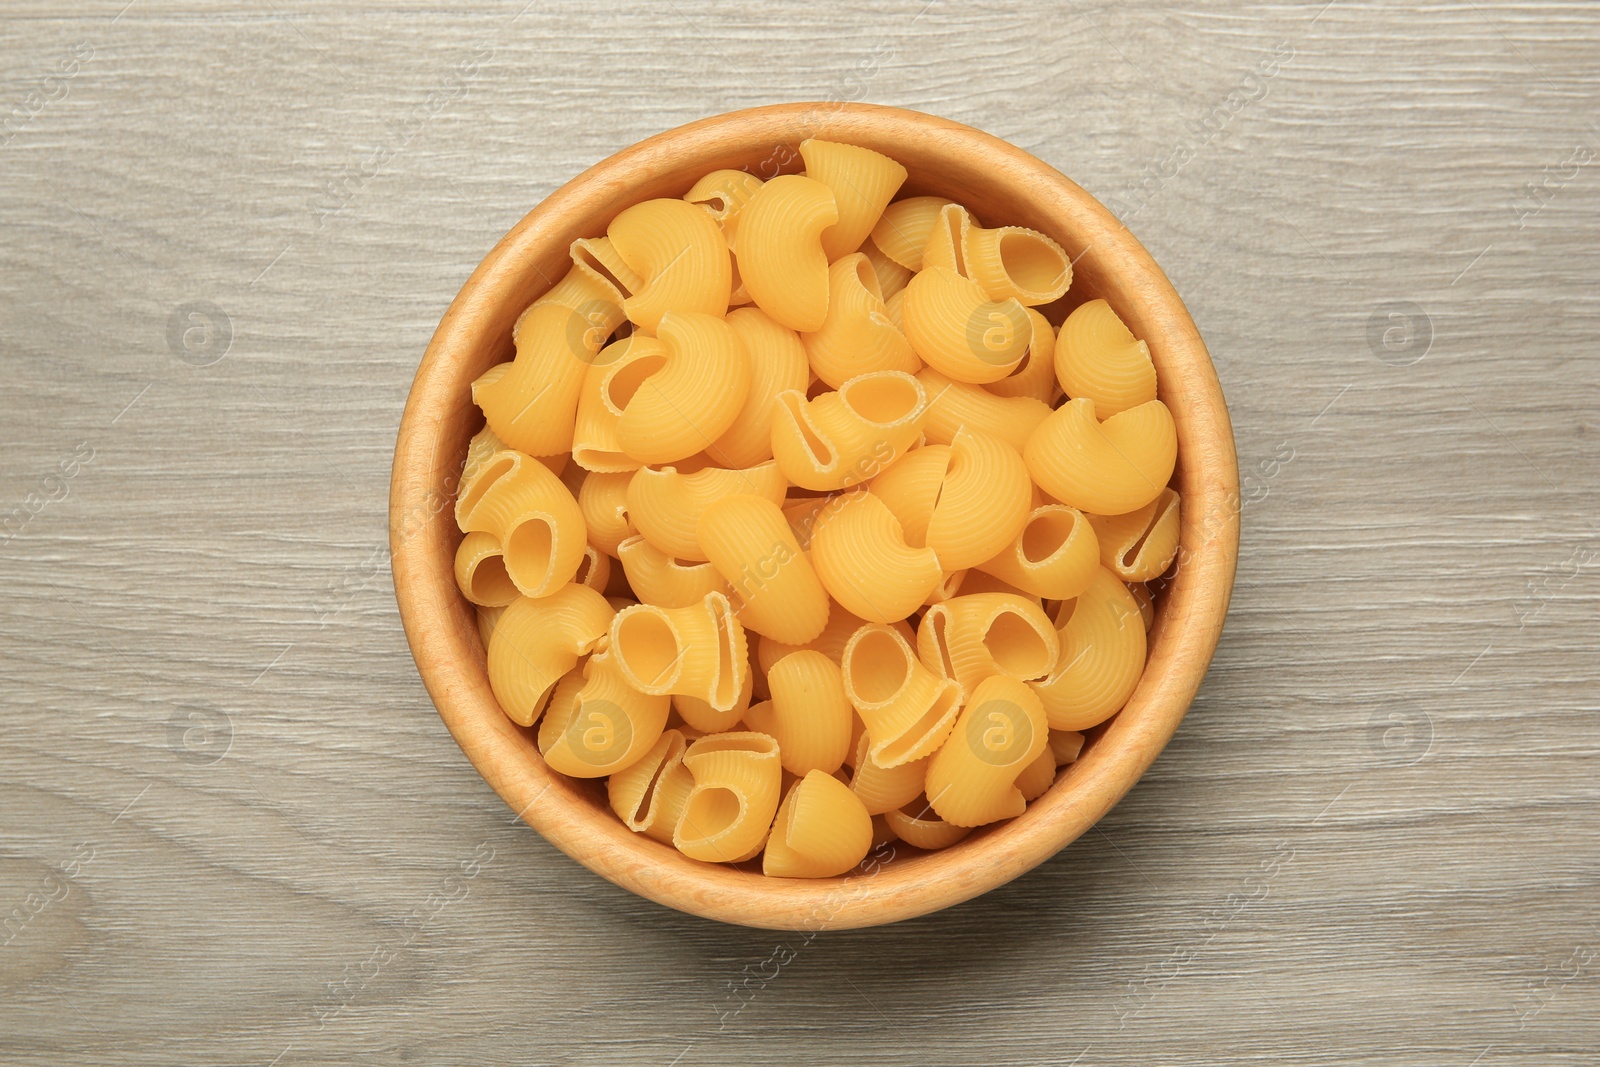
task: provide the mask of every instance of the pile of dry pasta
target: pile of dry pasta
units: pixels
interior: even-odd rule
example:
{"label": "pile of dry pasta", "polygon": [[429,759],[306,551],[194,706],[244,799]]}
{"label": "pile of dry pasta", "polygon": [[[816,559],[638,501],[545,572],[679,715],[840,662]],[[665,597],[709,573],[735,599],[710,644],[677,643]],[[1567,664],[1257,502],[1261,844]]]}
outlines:
{"label": "pile of dry pasta", "polygon": [[456,582],[478,609],[492,691],[511,720],[537,730],[537,748],[554,771],[607,781],[610,805],[628,827],[707,862],[760,861],[767,875],[823,878],[852,870],[878,841],[944,848],[981,825],[1020,815],[1079,753],[1085,731],[1121,709],[1144,670],[1151,581],[1166,572],[1177,552],[1176,435],[1148,350],[1102,299],[1078,305],[1057,332],[1039,310],[1068,291],[1072,263],[1051,237],[1023,227],[984,228],[964,206],[924,195],[891,202],[908,174],[898,162],[864,148],[812,139],[799,146],[806,171],[763,181],[731,169],[708,174],[682,199],[651,199],[620,212],[602,237],[574,241],[571,270],[519,317],[514,355],[472,385],[487,425],[471,442],[458,489]]}

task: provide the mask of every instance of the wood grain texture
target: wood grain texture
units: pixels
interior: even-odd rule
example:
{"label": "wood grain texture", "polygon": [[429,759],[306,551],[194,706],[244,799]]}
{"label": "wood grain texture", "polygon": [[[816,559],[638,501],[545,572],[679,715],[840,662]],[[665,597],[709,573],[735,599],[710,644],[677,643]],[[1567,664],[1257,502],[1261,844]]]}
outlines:
{"label": "wood grain texture", "polygon": [[[71,5],[18,0],[0,16],[0,391],[3,516],[26,515],[0,548],[6,723],[0,747],[0,917],[0,1059],[24,1064],[639,1063],[816,1063],[1589,1065],[1600,1043],[1600,850],[1597,700],[1600,266],[1595,114],[1600,28],[1591,5],[1571,3],[1140,5],[694,3],[325,7],[285,0],[247,10],[143,0]],[[513,819],[449,738],[417,678],[396,614],[384,546],[393,432],[420,353],[467,274],[527,209],[588,164],[662,129],[739,106],[832,96],[909,106],[979,127],[1038,155],[1120,210],[1182,294],[1220,368],[1246,477],[1240,579],[1217,659],[1185,724],[1145,778],[1097,828],[1029,875],[959,908],[892,927],[809,939],[715,925],[649,905],[593,876]],[[232,330],[225,356],[201,320],[178,317],[179,360],[167,340],[174,309],[201,300],[220,307]]]}

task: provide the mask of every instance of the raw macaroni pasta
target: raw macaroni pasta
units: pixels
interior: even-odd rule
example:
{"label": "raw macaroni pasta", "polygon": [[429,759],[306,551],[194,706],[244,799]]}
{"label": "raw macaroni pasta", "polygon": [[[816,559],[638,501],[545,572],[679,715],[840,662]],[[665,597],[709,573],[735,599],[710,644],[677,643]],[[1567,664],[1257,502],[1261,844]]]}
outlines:
{"label": "raw macaroni pasta", "polygon": [[512,331],[513,359],[486,369],[471,386],[486,425],[468,444],[457,495],[455,581],[475,612],[494,698],[554,772],[599,781],[621,825],[699,862],[743,864],[775,878],[826,878],[878,869],[873,849],[953,847],[979,827],[1018,816],[1045,794],[1139,686],[1163,580],[1179,555],[1183,503],[1173,487],[1178,429],[1161,399],[1152,351],[1105,300],[1070,298],[1072,258],[1050,235],[1018,225],[983,226],[965,205],[927,194],[894,199],[909,177],[901,164],[868,148],[812,138],[797,146],[801,171],[763,180],[741,169],[711,170],[680,197],[644,200],[619,212],[605,232],[573,241],[568,271],[522,313]]}

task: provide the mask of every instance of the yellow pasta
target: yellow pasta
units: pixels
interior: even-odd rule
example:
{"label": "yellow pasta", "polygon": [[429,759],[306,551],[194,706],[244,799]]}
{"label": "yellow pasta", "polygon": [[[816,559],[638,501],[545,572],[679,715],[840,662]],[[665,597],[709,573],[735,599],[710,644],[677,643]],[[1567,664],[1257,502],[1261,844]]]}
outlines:
{"label": "yellow pasta", "polygon": [[870,737],[863,731],[854,743],[853,773],[850,786],[870,814],[877,815],[898,809],[923,794],[928,758],[907,762],[891,768],[882,767],[870,757]]}
{"label": "yellow pasta", "polygon": [[538,744],[547,764],[558,772],[577,778],[601,777],[629,767],[645,755],[661,736],[670,707],[667,696],[644,694],[628,684],[609,651],[590,656],[583,668],[580,685],[558,685],[539,728]]}
{"label": "yellow pasta", "polygon": [[1154,501],[1169,480],[1175,467],[1177,440],[1172,416],[1162,401],[1153,400],[1118,413],[1101,422],[1096,420],[1094,402],[1085,396],[1070,399],[1043,421],[1029,438],[1023,454],[1033,481],[1059,502],[1097,515],[1122,515]]}
{"label": "yellow pasta", "polygon": [[913,272],[920,271],[924,265],[923,254],[932,231],[939,219],[941,211],[951,201],[935,196],[918,196],[895,202],[887,206],[871,234],[872,243],[891,261]]}
{"label": "yellow pasta", "polygon": [[1174,417],[1157,398],[1154,361],[1103,299],[1082,303],[1058,331],[1038,309],[1068,291],[1073,263],[1050,236],[1019,226],[984,227],[963,205],[931,195],[891,202],[908,177],[900,163],[863,147],[809,138],[800,147],[806,173],[767,180],[729,168],[704,174],[681,199],[650,199],[621,210],[603,235],[574,239],[567,273],[525,309],[510,332],[515,358],[485,369],[470,386],[485,423],[468,444],[457,487],[455,581],[474,612],[494,695],[511,720],[530,728],[548,768],[576,779],[605,779],[609,806],[625,826],[705,863],[760,863],[768,877],[824,878],[865,872],[868,850],[894,840],[920,850],[954,846],[976,827],[1022,814],[1080,754],[1088,730],[1122,709],[1143,674],[1156,582],[1176,558],[1180,529]]}
{"label": "yellow pasta", "polygon": [[860,252],[870,263],[878,281],[879,291],[885,303],[896,295],[902,292],[914,272],[894,261],[884,254],[876,245],[869,241],[863,245]]}
{"label": "yellow pasta", "polygon": [[507,573],[498,537],[484,532],[473,532],[465,535],[456,553],[455,566],[455,579],[464,596],[475,605],[490,607],[504,607],[521,595]]}
{"label": "yellow pasta", "polygon": [[772,458],[772,431],[775,396],[787,390],[805,391],[811,379],[805,350],[798,335],[757,308],[738,308],[728,314],[726,321],[745,349],[751,368],[751,378],[745,401],[729,428],[704,451],[716,465],[732,468],[748,468]]}
{"label": "yellow pasta", "polygon": [[783,326],[799,331],[816,331],[825,321],[828,302],[828,256],[823,248],[822,234],[840,220],[839,208],[833,190],[821,182],[799,175],[781,175],[763,184],[745,204],[733,244],[744,286],[759,308]]}
{"label": "yellow pasta", "polygon": [[942,207],[929,228],[922,256],[921,271],[937,266],[967,278],[969,272],[964,258],[967,232],[978,224],[964,205],[949,203]]}
{"label": "yellow pasta", "polygon": [[1096,417],[1103,420],[1115,414],[1155,400],[1157,395],[1156,373],[1146,341],[1136,339],[1105,300],[1096,298],[1080,306],[1069,315],[1061,327],[1054,352],[1054,370],[1062,387],[1072,398],[1086,397],[1094,402]]}
{"label": "yellow pasta", "polygon": [[948,738],[963,700],[963,691],[956,681],[936,675],[917,658],[903,636],[891,627],[873,624],[858,629],[847,644],[840,664],[847,696],[861,718],[870,741],[868,755],[881,767],[892,768],[930,756]]}
{"label": "yellow pasta", "polygon": [[698,180],[684,197],[686,201],[699,205],[710,213],[711,217],[720,224],[724,236],[731,245],[742,210],[763,183],[759,178],[745,171],[724,169],[711,172]]}
{"label": "yellow pasta", "polygon": [[617,555],[629,584],[641,603],[668,608],[679,608],[702,603],[706,595],[713,592],[728,594],[732,591],[728,584],[709,562],[686,562],[663,551],[639,534],[624,539],[617,547]]}
{"label": "yellow pasta", "polygon": [[[608,282],[624,297],[636,292],[643,287],[644,279],[626,263],[609,237],[576,239],[569,248],[574,263],[585,267]],[[600,337],[609,336],[611,329]],[[612,324],[612,331],[619,324]]]}
{"label": "yellow pasta", "polygon": [[598,350],[626,319],[623,307],[625,295],[618,287],[617,280],[596,269],[593,256],[575,244],[571,249],[573,265],[560,281],[530,306],[513,326],[513,343],[520,346],[523,323],[533,307],[553,304],[569,308],[578,314],[570,322],[577,346]]}
{"label": "yellow pasta", "polygon": [[623,210],[608,227],[607,236],[624,263],[640,277],[640,285],[623,303],[628,318],[643,329],[657,332],[666,313],[696,313],[719,318],[727,313],[731,288],[731,264],[728,246],[716,221],[702,208],[683,200],[663,198],[645,201]]}
{"label": "yellow pasta", "polygon": [[478,630],[481,642],[485,650],[487,650],[496,624],[506,608],[502,607],[479,607],[476,612]]}
{"label": "yellow pasta", "polygon": [[903,308],[905,293],[903,285],[899,290],[885,298],[885,311],[892,324],[904,334]]}
{"label": "yellow pasta", "polygon": [[1125,582],[1145,582],[1160,576],[1172,563],[1178,549],[1180,500],[1177,491],[1165,487],[1154,501],[1122,516],[1087,516],[1096,532],[1100,550],[1100,562]]}
{"label": "yellow pasta", "polygon": [[808,489],[830,491],[857,485],[876,475],[917,440],[926,409],[926,396],[922,384],[912,375],[896,371],[880,371],[860,375],[845,382],[837,391],[824,393],[809,401],[798,390],[778,393],[772,439],[774,457],[788,481]]}
{"label": "yellow pasta", "polygon": [[956,844],[971,833],[971,828],[955,826],[940,819],[932,810],[925,797],[920,797],[899,809],[884,813],[886,826],[897,838],[914,847],[926,850],[936,850]]}
{"label": "yellow pasta", "polygon": [[627,681],[642,692],[658,695],[679,694],[707,701],[715,711],[732,709],[739,697],[749,665],[746,635],[725,595],[710,592],[700,604],[670,609],[642,603],[617,613],[610,626],[610,646]]}
{"label": "yellow pasta", "polygon": [[673,835],[673,844],[688,857],[710,862],[738,862],[752,857],[764,846],[778,806],[782,774],[777,743],[767,735],[751,732],[725,732],[701,738],[688,747],[682,761],[695,780]]}
{"label": "yellow pasta", "polygon": [[457,523],[465,533],[484,532],[493,535],[501,547],[506,572],[523,596],[542,597],[572,579],[582,561],[587,537],[585,521],[576,499],[549,469],[517,451],[506,450],[478,466],[473,481],[461,484],[456,509]]}
{"label": "yellow pasta", "polygon": [[1095,528],[1083,513],[1065,505],[1047,504],[1031,509],[1020,533],[994,557],[976,565],[978,569],[1035,596],[1055,600],[1071,599],[1087,588],[1100,567],[1100,547]]}
{"label": "yellow pasta", "polygon": [[871,622],[886,623],[903,618],[922,605],[944,576],[936,553],[930,548],[915,549],[906,544],[900,523],[880,498],[859,490],[840,499],[818,522],[811,547],[811,562],[826,591],[850,612]]}
{"label": "yellow pasta", "polygon": [[705,700],[677,693],[671,697],[673,708],[681,719],[685,730],[691,730],[699,734],[710,734],[734,728],[745,716],[752,704],[755,672],[751,670],[745,673],[744,682],[737,700],[731,708],[724,710],[715,709]]}
{"label": "yellow pasta", "polygon": [[868,490],[881,500],[900,523],[905,542],[913,548],[926,548],[928,527],[951,461],[951,448],[947,445],[928,445],[908,452],[871,480]]}
{"label": "yellow pasta", "polygon": [[838,215],[837,223],[821,233],[822,248],[830,261],[855,252],[880,220],[885,208],[907,177],[907,170],[895,160],[866,148],[811,138],[802,142],[798,148],[806,166],[806,176],[827,186],[834,194]]}
{"label": "yellow pasta", "polygon": [[926,531],[926,545],[937,553],[941,566],[947,570],[966,569],[990,559],[1021,533],[1029,515],[1032,489],[1022,456],[1002,439],[964,427],[958,430],[949,447],[949,462]]}
{"label": "yellow pasta", "polygon": [[584,585],[603,593],[609,584],[611,575],[611,557],[591,544],[586,544],[581,562],[573,579],[574,583]]}
{"label": "yellow pasta", "polygon": [[1051,303],[1065,294],[1071,282],[1072,265],[1062,246],[1046,235],[1025,227],[1007,226],[991,229],[970,225],[964,233],[963,260],[966,274],[979,284],[993,302],[1014,299],[1027,307]]}
{"label": "yellow pasta", "polygon": [[1081,732],[1050,729],[1048,743],[1055,762],[1059,766],[1070,764],[1078,759],[1086,739]]}
{"label": "yellow pasta", "polygon": [[[857,630],[869,624],[836,602],[830,602],[828,621],[822,632],[814,639],[802,645],[791,645],[763,638],[758,649],[757,657],[763,672],[769,671],[774,664],[785,655],[807,649],[820,651],[836,663],[841,663],[844,648]],[[888,624],[895,629],[912,645],[915,641],[915,629],[903,619]]]}
{"label": "yellow pasta", "polygon": [[981,387],[954,381],[930,367],[926,367],[916,375],[926,392],[928,403],[923,429],[930,443],[949,444],[963,425],[1004,440],[1019,452],[1023,452],[1031,435],[1052,413],[1048,405],[1031,397],[1006,397],[997,395]]}
{"label": "yellow pasta", "polygon": [[817,331],[800,335],[812,370],[834,389],[860,374],[889,370],[913,374],[923,366],[905,337],[888,318],[876,272],[866,256],[856,252],[834,261],[829,268],[828,306],[825,320]]}
{"label": "yellow pasta", "polygon": [[819,636],[828,620],[829,600],[821,581],[798,543],[778,504],[769,497],[740,493],[721,497],[700,510],[696,542],[722,577],[730,583],[739,600],[739,619],[745,627],[781,643],[802,644]]}
{"label": "yellow pasta", "polygon": [[783,499],[788,484],[774,462],[769,460],[744,471],[708,466],[692,473],[682,473],[673,466],[644,466],[634,474],[627,492],[628,514],[641,535],[662,551],[683,560],[700,561],[707,559],[696,533],[703,513],[717,501],[736,494],[751,495],[772,503],[774,511]]}
{"label": "yellow pasta", "polygon": [[1047,745],[1031,763],[1024,767],[1014,783],[1024,800],[1030,803],[1045,793],[1054,782],[1057,765],[1051,748]]}
{"label": "yellow pasta", "polygon": [[842,766],[849,751],[854,712],[845,692],[840,666],[820,651],[802,651],[789,654],[777,661],[767,675],[772,698],[760,712],[753,706],[743,719],[749,726],[777,738],[783,767],[793,774],[804,775],[815,768],[830,774]]}
{"label": "yellow pasta", "polygon": [[983,388],[995,395],[1009,397],[1029,397],[1048,405],[1059,395],[1054,359],[1056,336],[1053,328],[1045,317],[1032,307],[1026,307],[1025,311],[1031,327],[1031,336],[1026,355],[1008,376],[987,384]]}
{"label": "yellow pasta", "polygon": [[493,694],[508,717],[522,726],[530,726],[537,720],[556,681],[574,669],[580,657],[591,652],[606,634],[615,613],[602,595],[585,586],[569,585],[544,598],[521,598],[507,607],[493,628],[487,652],[487,670]]}
{"label": "yellow pasta", "polygon": [[1027,802],[1016,785],[1017,778],[1047,747],[1047,723],[1039,697],[1022,681],[999,675],[983,680],[972,693],[947,742],[933,755],[928,767],[925,791],[932,809],[945,821],[956,826],[977,826],[1022,814]]}
{"label": "yellow pasta", "polygon": [[1013,298],[992,302],[977,283],[945,267],[930,266],[917,273],[907,285],[901,312],[906,336],[916,354],[930,366],[956,381],[979,384],[997,381],[1008,376],[1027,354],[1034,330],[1023,305]]}
{"label": "yellow pasta", "polygon": [[630,829],[669,844],[694,782],[692,774],[683,766],[682,759],[687,746],[683,732],[669,728],[663,733],[649,752],[630,766],[611,774],[607,784],[608,800],[612,809]]}
{"label": "yellow pasta", "polygon": [[507,370],[474,390],[474,398],[495,434],[509,447],[537,457],[570,450],[579,395],[589,367],[604,338],[590,341],[579,312],[559,304],[536,303],[519,318],[517,329],[517,355]]}
{"label": "yellow pasta", "polygon": [[704,314],[674,311],[663,316],[656,331],[665,349],[665,365],[640,381],[622,408],[617,427],[618,441],[624,453],[644,464],[669,463],[692,456],[714,443],[733,423],[746,397],[752,372],[742,343],[723,319]]}
{"label": "yellow pasta", "polygon": [[1137,602],[1119,579],[1102,567],[1089,587],[1073,601],[1063,605],[1059,625],[1060,655],[1056,666],[1046,679],[1033,684],[1042,701],[1051,729],[1080,731],[1099,724],[1121,709],[1136,686],[1145,665],[1146,637]]}
{"label": "yellow pasta", "polygon": [[917,650],[923,664],[939,675],[955,679],[969,695],[985,679],[998,675],[1026,681],[1044,678],[1058,663],[1060,648],[1057,632],[1037,600],[1006,593],[977,593],[958,596],[928,608],[918,627]]}
{"label": "yellow pasta", "polygon": [[[467,454],[463,464],[458,487],[474,480],[483,463],[492,458],[498,452],[505,451],[507,447],[489,426],[485,426],[469,440]],[[494,373],[509,370],[510,363],[503,363],[497,365],[477,380],[482,381]]]}
{"label": "yellow pasta", "polygon": [[763,874],[781,877],[833,877],[848,872],[864,859],[873,844],[873,822],[859,799],[846,786],[824,771],[812,770],[790,788],[779,807],[763,857]]}
{"label": "yellow pasta", "polygon": [[640,332],[612,343],[600,351],[586,373],[579,395],[571,443],[574,462],[587,470],[608,473],[634,470],[642,464],[623,452],[618,429],[622,412],[644,379],[660,371],[667,362],[666,347],[657,339]]}
{"label": "yellow pasta", "polygon": [[577,498],[590,540],[596,547],[613,556],[618,555],[620,543],[629,537],[637,535],[627,511],[626,494],[633,475],[631,471],[617,472],[591,472],[583,479]]}

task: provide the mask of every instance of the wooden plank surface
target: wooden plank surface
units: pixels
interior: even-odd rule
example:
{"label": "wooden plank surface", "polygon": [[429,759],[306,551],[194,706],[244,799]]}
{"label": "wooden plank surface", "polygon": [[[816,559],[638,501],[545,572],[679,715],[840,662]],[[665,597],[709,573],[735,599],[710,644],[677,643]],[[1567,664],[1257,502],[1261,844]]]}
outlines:
{"label": "wooden plank surface", "polygon": [[[0,1061],[30,1064],[669,1063],[1591,1065],[1600,1057],[1600,613],[1600,285],[1600,17],[1590,3],[1101,3],[572,2],[346,5],[11,0],[0,17],[0,565],[5,724],[0,743]],[[515,821],[446,735],[417,678],[397,618],[384,553],[389,452],[412,372],[437,320],[473,265],[518,217],[581,168],[653,132],[734,107],[824,96],[901,104],[971,123],[1037,153],[1119,209],[1183,293],[1215,356],[1233,411],[1248,500],[1234,609],[1209,678],[1178,736],[1144,781],[1097,829],[1030,876],[955,910],[887,928],[808,939],[714,925],[651,906],[595,878]]]}

